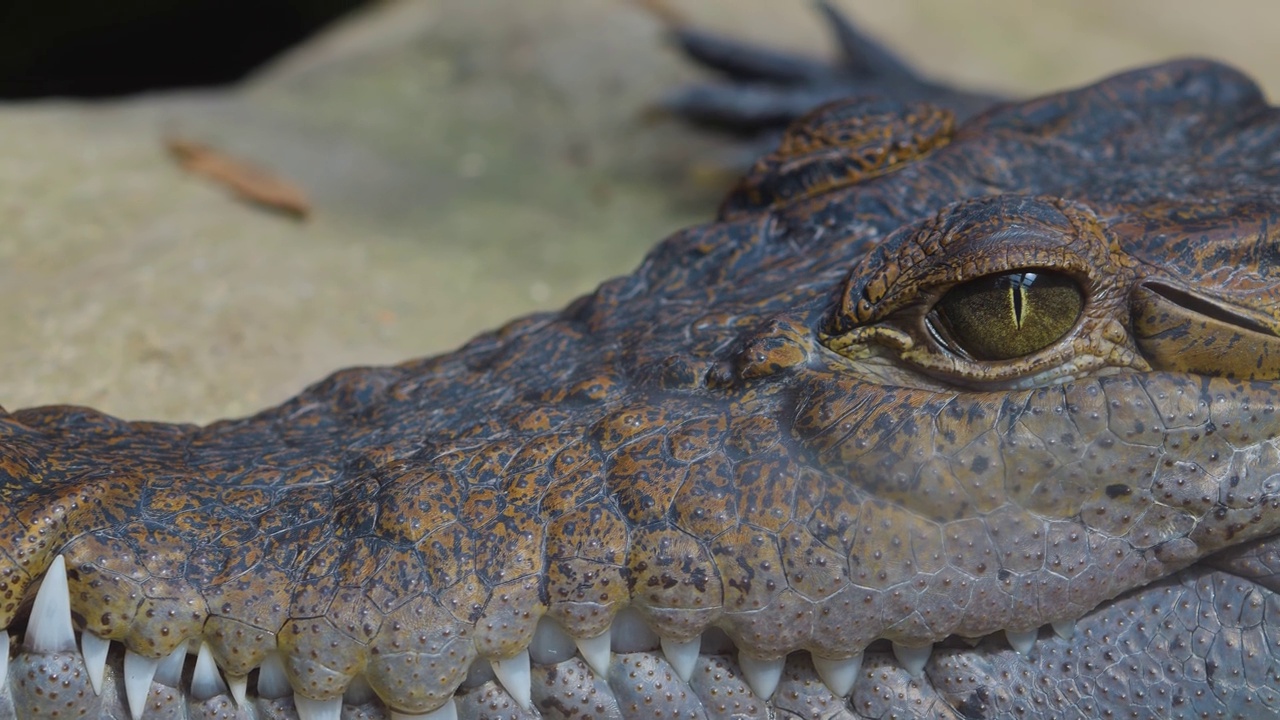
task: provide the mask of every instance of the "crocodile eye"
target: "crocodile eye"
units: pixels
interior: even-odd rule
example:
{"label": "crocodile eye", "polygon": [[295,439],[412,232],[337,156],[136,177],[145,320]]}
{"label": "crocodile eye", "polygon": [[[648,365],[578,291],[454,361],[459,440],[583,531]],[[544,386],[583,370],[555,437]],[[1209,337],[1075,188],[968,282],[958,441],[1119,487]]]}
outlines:
{"label": "crocodile eye", "polygon": [[988,275],[951,288],[934,306],[927,316],[928,326],[941,345],[959,355],[981,361],[1006,360],[1028,355],[1050,346],[1074,327],[1083,309],[1084,297],[1079,285],[1065,274],[1043,270],[1024,269],[1005,273]]}

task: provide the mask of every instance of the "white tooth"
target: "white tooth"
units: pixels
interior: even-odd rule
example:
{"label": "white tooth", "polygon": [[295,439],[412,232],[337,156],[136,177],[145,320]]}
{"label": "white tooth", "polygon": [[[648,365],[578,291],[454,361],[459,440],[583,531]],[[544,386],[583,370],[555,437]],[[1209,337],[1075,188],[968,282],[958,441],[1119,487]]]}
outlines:
{"label": "white tooth", "polygon": [[588,665],[599,678],[607,678],[611,655],[612,635],[611,630],[607,629],[601,634],[592,638],[579,638],[575,640],[579,652]]}
{"label": "white tooth", "polygon": [[105,668],[110,647],[110,641],[99,637],[91,632],[85,631],[81,637],[81,651],[89,678],[95,693],[100,695],[105,672]]}
{"label": "white tooth", "polygon": [[287,697],[293,692],[287,678],[282,657],[278,652],[268,652],[259,668],[257,684],[257,692],[259,696],[269,699],[278,699]]}
{"label": "white tooth", "polygon": [[780,680],[785,664],[785,657],[771,660],[764,660],[753,658],[741,653],[738,658],[738,662],[750,687],[756,696],[767,701],[773,694]]}
{"label": "white tooth", "polygon": [[0,635],[4,636],[0,641],[0,688],[6,688],[9,660],[9,654],[11,642],[7,631],[0,630]]}
{"label": "white tooth", "polygon": [[496,679],[491,662],[483,661],[476,661],[468,668],[468,672],[460,687],[466,689],[473,689]]}
{"label": "white tooth", "polygon": [[200,646],[192,677],[190,690],[193,697],[197,700],[204,700],[227,693],[227,687],[221,676],[208,644],[202,642]]}
{"label": "white tooth", "polygon": [[150,688],[160,662],[158,659],[146,658],[139,655],[130,650],[126,650],[123,666],[123,672],[127,703],[133,720],[140,720],[145,706],[145,702],[150,692]]}
{"label": "white tooth", "polygon": [[498,680],[508,693],[522,709],[529,710],[531,703],[531,677],[529,652],[525,650],[513,657],[499,660],[491,658],[490,663]]}
{"label": "white tooth", "polygon": [[37,592],[29,618],[24,646],[27,650],[39,653],[75,652],[76,642],[72,623],[69,590],[64,557],[59,554],[50,565]]}
{"label": "white tooth", "polygon": [[1067,620],[1050,623],[1055,634],[1060,638],[1064,640],[1070,640],[1074,635],[1076,627],[1076,621],[1072,620]]}
{"label": "white tooth", "polygon": [[316,700],[295,694],[294,701],[299,720],[340,720],[342,711],[342,698],[338,697],[328,700]]}
{"label": "white tooth", "polygon": [[542,665],[550,665],[557,664],[572,657],[574,653],[575,647],[573,640],[556,621],[544,616],[538,622],[528,650],[532,662]]}
{"label": "white tooth", "polygon": [[391,711],[390,716],[391,720],[457,720],[458,717],[456,705],[452,698],[438,709],[422,714],[414,714]]}
{"label": "white tooth", "polygon": [[698,637],[685,641],[679,641],[665,637],[661,639],[661,648],[668,662],[682,680],[688,683],[696,666],[702,639]]}
{"label": "white tooth", "polygon": [[619,654],[637,652],[646,652],[658,649],[660,642],[658,635],[650,629],[641,614],[633,608],[628,607],[616,613],[611,629],[611,639],[612,651]]}
{"label": "white tooth", "polygon": [[246,702],[248,677],[242,676],[228,675],[227,680],[232,695],[238,707],[244,707]]}
{"label": "white tooth", "polygon": [[1039,632],[1035,629],[1027,631],[1014,631],[1005,629],[1005,632],[1008,643],[1018,654],[1027,655],[1033,648]]}
{"label": "white tooth", "polygon": [[921,647],[907,647],[893,641],[892,646],[893,652],[900,665],[913,677],[919,677],[932,654],[932,645]]}
{"label": "white tooth", "polygon": [[187,646],[183,644],[176,648],[166,657],[160,660],[153,678],[155,682],[174,688],[180,688],[183,669],[187,654]]}
{"label": "white tooth", "polygon": [[364,675],[357,675],[352,680],[343,694],[343,700],[344,704],[355,705],[361,705],[372,702],[375,696],[373,689]]}
{"label": "white tooth", "polygon": [[864,656],[860,653],[853,657],[845,659],[830,659],[813,656],[812,661],[817,672],[832,694],[838,697],[845,697],[849,695],[856,681]]}

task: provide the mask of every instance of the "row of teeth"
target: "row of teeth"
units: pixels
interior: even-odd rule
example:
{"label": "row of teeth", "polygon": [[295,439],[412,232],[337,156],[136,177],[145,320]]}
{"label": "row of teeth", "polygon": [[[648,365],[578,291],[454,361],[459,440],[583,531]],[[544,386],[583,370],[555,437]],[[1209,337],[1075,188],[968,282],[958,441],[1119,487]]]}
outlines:
{"label": "row of teeth", "polygon": [[[634,609],[619,612],[610,630],[595,638],[573,639],[555,622],[545,618],[539,623],[529,648],[511,658],[476,664],[464,684],[471,687],[495,677],[516,703],[526,710],[531,706],[531,663],[556,664],[577,654],[601,677],[607,676],[612,654],[661,650],[679,677],[689,683],[700,654],[727,654],[734,651],[733,643],[723,632],[713,628],[697,639],[678,641],[656,635]],[[197,701],[228,693],[242,706],[246,703],[248,677],[223,677],[206,642],[195,647],[181,646],[165,659],[149,659],[126,649],[122,671],[127,703],[134,720],[140,720],[153,680],[177,688],[190,650],[197,654],[189,690]],[[77,645],[71,614],[69,589],[63,556],[59,555],[49,568],[36,595],[22,647],[30,653],[75,653]],[[271,700],[292,694],[300,720],[339,720],[344,702],[359,704],[373,699],[373,690],[359,678],[343,696],[329,700],[314,700],[292,692],[282,656],[271,652],[258,668],[257,695]],[[739,652],[738,663],[749,686],[757,696],[768,701],[780,682],[786,658],[758,659]],[[813,666],[829,690],[837,697],[849,696],[861,667],[862,655],[841,659],[812,658]],[[79,650],[95,693],[101,693],[111,642],[86,631],[80,634]],[[900,665],[913,676],[921,675],[932,653],[932,646],[908,647],[893,643],[893,651]],[[456,705],[451,700],[431,712],[415,714],[390,711],[391,720],[457,720]],[[1022,655],[1031,652],[1039,631],[1024,632],[1004,631],[1010,646]],[[10,644],[8,632],[0,632],[0,678],[7,677]],[[1054,633],[1066,640],[1074,634],[1074,622],[1052,623]]]}

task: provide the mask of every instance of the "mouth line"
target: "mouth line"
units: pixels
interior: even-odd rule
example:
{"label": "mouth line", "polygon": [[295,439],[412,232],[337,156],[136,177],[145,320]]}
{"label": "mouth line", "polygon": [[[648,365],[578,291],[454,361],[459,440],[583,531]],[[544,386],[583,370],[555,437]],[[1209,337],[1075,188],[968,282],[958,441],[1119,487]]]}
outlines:
{"label": "mouth line", "polygon": [[0,690],[0,715],[8,702],[21,718],[30,698],[40,697],[41,707],[60,706],[71,716],[138,718],[170,706],[195,706],[232,713],[237,706],[269,707],[274,717],[322,720],[341,717],[344,708],[402,720],[450,720],[459,716],[459,706],[504,704],[511,713],[528,707],[593,702],[597,711],[636,702],[656,692],[701,706],[729,702],[750,715],[787,703],[858,704],[864,694],[878,692],[886,682],[931,687],[947,684],[932,676],[943,666],[968,663],[967,657],[994,659],[1005,665],[1033,663],[1036,655],[1066,652],[1098,640],[1096,627],[1119,623],[1122,601],[1182,577],[1216,573],[1250,585],[1267,596],[1280,597],[1275,591],[1204,561],[1102,604],[1081,618],[1083,637],[1077,634],[1075,620],[1022,632],[1005,631],[978,638],[949,637],[925,648],[907,648],[879,639],[855,656],[833,662],[799,650],[779,659],[761,660],[743,655],[724,631],[714,627],[688,643],[667,642],[650,629],[635,609],[619,612],[604,645],[575,641],[555,622],[544,616],[527,651],[513,662],[474,661],[463,683],[443,705],[425,712],[407,713],[388,709],[360,674],[340,697],[316,701],[296,692],[281,654],[273,651],[249,676],[233,677],[222,672],[205,642],[193,638],[165,658],[149,659],[75,627],[67,591],[65,562],[60,555],[46,574],[27,613],[2,635],[5,685]]}

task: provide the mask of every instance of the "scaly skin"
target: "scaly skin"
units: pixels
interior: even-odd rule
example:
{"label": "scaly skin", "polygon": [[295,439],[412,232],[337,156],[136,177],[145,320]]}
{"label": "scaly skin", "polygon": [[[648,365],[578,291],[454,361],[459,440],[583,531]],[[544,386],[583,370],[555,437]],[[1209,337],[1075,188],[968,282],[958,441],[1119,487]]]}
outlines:
{"label": "scaly skin", "polygon": [[[535,670],[535,703],[546,716],[658,716],[659,710],[719,718],[734,701],[750,716],[1040,717],[1224,713],[1258,718],[1279,710],[1275,537],[1280,528],[1279,268],[1274,252],[1280,209],[1280,116],[1243,75],[1209,62],[1181,62],[1119,76],[1086,89],[995,109],[958,126],[931,106],[857,101],[814,114],[734,192],[719,221],[671,236],[632,275],[612,280],[559,313],[522,318],[450,354],[391,367],[343,370],[273,410],[204,427],[124,422],[84,408],[38,407],[0,416],[0,625],[21,625],[38,580],[58,555],[65,557],[76,626],[152,659],[199,638],[229,678],[243,677],[278,650],[299,698],[334,699],[360,677],[391,710],[422,713],[448,703],[474,661],[510,658],[526,648],[544,616],[578,639],[598,636],[627,607],[669,642],[722,628],[747,664],[793,656],[769,703],[745,690],[733,657],[705,657],[687,686],[654,651],[616,655],[606,688],[577,660]],[[923,317],[953,285],[1022,268],[1060,271],[1082,289],[1085,307],[1067,335],[1043,349],[1001,362],[965,359],[928,333]],[[1073,637],[1044,637],[1026,657],[993,640],[971,648],[956,640],[1080,619]],[[848,702],[817,683],[808,659],[849,659],[872,647]],[[876,641],[921,648],[953,637],[914,679]],[[493,716],[505,696],[492,682],[457,697],[463,716]],[[570,705],[574,676],[600,691],[594,711]],[[14,689],[16,707],[43,702]]]}

